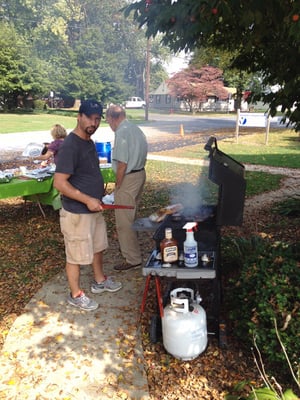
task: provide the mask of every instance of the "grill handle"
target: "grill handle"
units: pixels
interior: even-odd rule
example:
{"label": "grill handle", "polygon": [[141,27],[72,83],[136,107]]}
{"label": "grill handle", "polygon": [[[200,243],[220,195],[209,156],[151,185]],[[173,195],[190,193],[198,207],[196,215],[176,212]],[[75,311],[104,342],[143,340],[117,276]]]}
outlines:
{"label": "grill handle", "polygon": [[213,150],[212,146],[214,145],[214,147],[217,151],[218,150],[217,143],[217,141],[215,137],[211,136],[207,142],[204,147],[205,150],[210,152],[210,154]]}

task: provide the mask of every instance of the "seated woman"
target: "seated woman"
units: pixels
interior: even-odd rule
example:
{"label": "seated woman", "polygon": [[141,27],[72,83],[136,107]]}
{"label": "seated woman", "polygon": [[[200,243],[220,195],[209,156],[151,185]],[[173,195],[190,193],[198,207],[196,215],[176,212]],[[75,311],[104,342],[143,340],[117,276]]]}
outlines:
{"label": "seated woman", "polygon": [[42,154],[33,158],[33,160],[39,160],[43,161],[42,166],[46,166],[48,162],[54,162],[56,165],[57,159],[58,151],[63,141],[67,135],[67,131],[66,130],[63,126],[59,124],[55,124],[52,128],[50,132],[54,140],[50,143],[46,145],[42,152]]}

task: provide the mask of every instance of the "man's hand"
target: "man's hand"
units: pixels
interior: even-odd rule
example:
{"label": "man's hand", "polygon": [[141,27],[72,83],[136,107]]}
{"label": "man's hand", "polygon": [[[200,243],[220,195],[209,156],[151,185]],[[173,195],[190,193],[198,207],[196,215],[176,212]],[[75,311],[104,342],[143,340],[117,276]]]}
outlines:
{"label": "man's hand", "polygon": [[65,196],[83,203],[87,206],[88,210],[92,212],[96,212],[103,211],[102,204],[100,200],[83,193],[70,184],[69,179],[70,175],[61,173],[54,173],[54,187],[61,193]]}
{"label": "man's hand", "polygon": [[92,197],[91,197],[87,200],[86,205],[90,212],[98,212],[103,211],[103,209],[100,200]]}

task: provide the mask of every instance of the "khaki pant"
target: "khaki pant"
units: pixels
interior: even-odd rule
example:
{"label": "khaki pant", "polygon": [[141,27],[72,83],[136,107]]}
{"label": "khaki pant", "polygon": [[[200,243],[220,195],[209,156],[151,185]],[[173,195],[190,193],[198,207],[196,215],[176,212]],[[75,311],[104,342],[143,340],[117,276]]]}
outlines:
{"label": "khaki pant", "polygon": [[132,225],[136,218],[137,214],[137,209],[142,193],[146,178],[145,170],[125,175],[121,187],[115,191],[115,204],[130,205],[136,207],[132,210],[121,209],[115,209],[116,226],[120,248],[122,255],[129,264],[133,265],[142,264],[142,259],[141,252],[138,240],[137,232],[132,229]]}
{"label": "khaki pant", "polygon": [[108,247],[108,243],[106,227],[106,223],[101,212],[86,214],[77,214],[71,213],[61,208],[60,213],[60,225],[64,238],[66,257],[67,262],[71,264],[88,265],[92,263],[95,253],[102,252]]}

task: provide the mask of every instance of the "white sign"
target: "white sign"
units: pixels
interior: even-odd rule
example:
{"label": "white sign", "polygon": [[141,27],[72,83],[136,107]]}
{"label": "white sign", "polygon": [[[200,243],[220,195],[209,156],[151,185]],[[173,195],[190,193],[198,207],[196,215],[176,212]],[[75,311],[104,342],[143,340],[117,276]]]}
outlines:
{"label": "white sign", "polygon": [[251,113],[240,113],[238,122],[239,126],[250,127],[266,127],[267,125],[267,117],[265,114]]}

